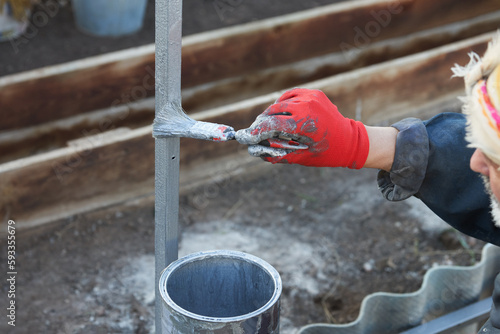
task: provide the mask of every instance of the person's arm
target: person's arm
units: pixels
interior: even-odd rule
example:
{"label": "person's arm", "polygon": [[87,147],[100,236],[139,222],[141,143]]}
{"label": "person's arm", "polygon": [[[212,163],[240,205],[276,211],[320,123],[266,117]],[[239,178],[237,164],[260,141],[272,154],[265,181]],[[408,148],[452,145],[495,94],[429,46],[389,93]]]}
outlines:
{"label": "person's arm", "polygon": [[[392,127],[374,127],[366,126],[360,122],[344,117],[333,103],[320,90],[300,89],[294,89],[284,93],[277,101],[263,112],[249,128],[241,130],[236,133],[236,138],[240,143],[249,145],[249,151],[251,155],[261,157],[265,160],[274,163],[292,163],[310,166],[323,167],[375,168],[389,171],[392,165],[395,150],[396,138],[398,131]],[[285,137],[291,139],[303,148],[292,150],[274,146],[266,140],[278,137]]]}
{"label": "person's arm", "polygon": [[[477,238],[500,246],[500,230],[494,226],[489,210],[489,198],[484,189],[481,178],[468,167],[473,150],[468,148],[464,138],[466,122],[464,115],[455,113],[444,113],[424,122],[415,118],[408,118],[394,124],[390,127],[366,127],[360,122],[347,118],[340,114],[336,107],[322,91],[305,89],[294,89],[285,93],[272,105],[247,129],[236,132],[236,138],[240,143],[249,145],[249,153],[272,163],[289,163],[320,167],[379,168],[378,181],[379,188],[386,199],[393,201],[399,201],[414,196],[422,200],[428,207],[449,224],[464,233]],[[285,137],[308,147],[308,149],[282,149],[262,146],[262,142],[276,137]]]}
{"label": "person's arm", "polygon": [[398,131],[395,127],[381,127],[365,126],[369,140],[369,152],[363,168],[373,168],[390,171],[393,164],[395,152],[396,142]]}
{"label": "person's arm", "polygon": [[468,147],[465,139],[466,119],[463,114],[455,113],[442,113],[426,121],[410,118],[401,121],[393,125],[398,131],[394,160],[391,170],[379,172],[378,181],[379,188],[385,198],[391,201],[399,201],[414,196],[418,198],[446,222],[456,229],[472,237],[500,246],[500,230],[494,225],[489,206],[489,198],[479,174],[471,170],[469,166],[470,159],[474,149]]}

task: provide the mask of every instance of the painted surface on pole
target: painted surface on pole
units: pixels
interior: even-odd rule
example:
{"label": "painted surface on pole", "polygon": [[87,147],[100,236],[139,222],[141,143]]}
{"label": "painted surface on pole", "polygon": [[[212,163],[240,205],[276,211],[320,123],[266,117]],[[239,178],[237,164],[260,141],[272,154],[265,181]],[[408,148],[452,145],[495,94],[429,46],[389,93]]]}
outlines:
{"label": "painted surface on pole", "polygon": [[[161,334],[161,297],[157,287],[161,272],[168,264],[176,260],[178,256],[178,221],[179,199],[179,162],[180,142],[179,138],[155,138],[155,280],[156,284],[155,295],[155,333]],[[167,105],[181,105],[181,64],[182,30],[182,0],[155,0],[155,119],[167,117],[165,113]]]}

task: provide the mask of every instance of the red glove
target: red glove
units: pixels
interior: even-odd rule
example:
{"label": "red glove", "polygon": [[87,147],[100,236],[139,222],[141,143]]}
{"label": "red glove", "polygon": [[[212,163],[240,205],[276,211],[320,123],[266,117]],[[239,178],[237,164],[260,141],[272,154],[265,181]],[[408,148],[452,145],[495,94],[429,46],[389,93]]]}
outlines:
{"label": "red glove", "polygon": [[[362,168],[367,159],[369,148],[369,139],[364,125],[360,122],[346,118],[339,113],[336,106],[330,102],[324,93],[318,90],[313,90],[296,88],[286,92],[272,105],[263,112],[248,129],[241,130],[236,133],[236,138],[240,143],[249,145],[250,155],[259,156],[265,160],[274,163],[286,163],[322,167],[347,167],[353,169],[358,169]],[[292,149],[274,148],[267,139],[279,137],[290,139],[299,143],[307,145],[308,149]]]}

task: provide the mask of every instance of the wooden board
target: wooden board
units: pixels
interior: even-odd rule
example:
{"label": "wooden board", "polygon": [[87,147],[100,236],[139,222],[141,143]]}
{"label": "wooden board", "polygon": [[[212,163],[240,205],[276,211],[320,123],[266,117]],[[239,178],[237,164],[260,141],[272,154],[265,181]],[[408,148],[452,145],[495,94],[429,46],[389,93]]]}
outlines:
{"label": "wooden board", "polygon": [[154,45],[149,45],[124,51],[67,63],[0,78],[0,110],[2,110],[2,121],[0,125],[0,130],[18,129],[60,119],[81,113],[103,108],[109,108],[154,95]]}
{"label": "wooden board", "polygon": [[[258,71],[253,73],[215,81],[183,90],[183,107],[191,113],[233,103],[290,87],[297,86],[349,70],[350,65],[356,67],[389,58],[395,58],[448,41],[454,41],[487,29],[494,30],[500,21],[500,10],[485,15],[410,34],[405,38],[392,38],[369,44],[356,52],[349,60],[340,51],[321,56]],[[13,129],[0,132],[0,163],[48,151],[65,146],[67,142],[97,132],[102,132],[118,127],[124,126],[134,128],[151,124],[154,117],[154,102],[151,97],[129,103],[81,113],[72,116],[23,127],[22,129]],[[145,73],[143,85],[131,89],[125,96],[131,96],[131,100],[141,96],[140,91],[151,84],[152,73]],[[125,73],[131,65],[128,57],[121,67]],[[18,119],[30,124],[31,117]],[[54,68],[48,68],[45,72],[58,73]],[[144,60],[142,56],[134,52],[133,57]],[[145,58],[149,57],[147,48],[143,52]],[[65,65],[69,69],[75,66]],[[138,73],[135,68],[133,73]]]}
{"label": "wooden board", "polygon": [[487,14],[425,30],[413,32],[401,37],[390,38],[348,50],[347,54],[342,51],[337,51],[324,55],[294,62],[289,64],[258,70],[242,75],[210,82],[206,84],[183,89],[183,107],[189,111],[198,111],[239,101],[289,87],[296,86],[340,73],[419,52],[475,36],[500,28],[500,10]]}
{"label": "wooden board", "polygon": [[53,219],[65,217],[74,213],[122,201],[152,190],[154,186],[154,140],[151,136],[151,128],[143,128],[127,133],[107,133],[104,138],[82,142],[77,147],[71,147],[1,165],[0,170],[0,184],[2,204],[0,211],[2,216],[17,220],[20,228],[33,226]]}
{"label": "wooden board", "polygon": [[[498,28],[500,3],[494,0],[478,0],[473,2],[468,0],[360,0],[340,3],[266,20],[190,36],[183,39],[182,84],[184,89],[198,87],[197,93],[185,98],[185,108],[189,111],[195,111],[269,92],[362,66],[379,62],[420,51]],[[100,109],[108,108],[154,95],[154,45],[146,46],[0,78],[0,109],[3,117],[0,123],[0,131],[24,128]],[[305,76],[302,71],[296,72],[294,68],[284,68],[279,73],[265,72],[276,67],[325,56],[333,53],[341,57],[331,63],[321,64]],[[453,25],[466,20],[473,20],[458,28]],[[218,81],[222,81],[207,90],[205,85]],[[389,47],[381,42],[393,40]],[[235,77],[237,83],[224,81]],[[211,96],[220,98],[217,103],[212,100]],[[263,70],[257,77],[251,75]]]}
{"label": "wooden board", "polygon": [[[133,130],[117,130],[86,138],[68,147],[31,157],[17,160],[0,165],[0,196],[1,200],[0,216],[14,219],[20,228],[34,226],[50,221],[55,218],[66,216],[94,208],[119,202],[129,198],[153,193],[154,179],[154,141],[151,135],[151,125]],[[417,54],[345,73],[309,83],[306,87],[324,90],[346,116],[353,117],[357,115],[368,124],[374,124],[386,119],[407,116],[425,106],[428,110],[447,99],[454,101],[462,91],[461,79],[450,79],[450,68],[455,63],[464,64],[468,62],[467,53],[473,50],[481,54],[493,34],[487,34]],[[281,91],[269,94],[230,105],[194,114],[194,118],[212,122],[231,124],[238,129],[248,126],[258,114],[280,96]],[[181,146],[181,162],[183,167],[203,166],[204,161],[239,151],[243,148],[236,143],[216,143],[183,139]]]}
{"label": "wooden board", "polygon": [[[187,55],[183,59],[183,84],[185,88],[198,84],[235,76],[235,74],[250,74],[254,71],[286,64],[331,53],[346,51],[345,56],[350,57],[351,51],[362,49],[376,42],[394,38],[405,38],[411,34],[498,11],[500,7],[499,1],[489,0],[472,1],[462,0],[399,0],[395,1],[364,0],[360,1],[349,1],[282,16],[262,22],[257,22],[199,35],[183,44],[183,52]],[[388,60],[382,54],[378,60]],[[213,48],[213,44],[220,45],[220,48]]]}
{"label": "wooden board", "polygon": [[125,105],[94,111],[23,128],[0,132],[0,164],[10,161],[38,154],[65,147],[69,141],[88,138],[89,136],[100,135],[108,131],[121,127],[136,128],[152,124],[154,117],[154,108],[155,104],[154,97],[144,99]]}

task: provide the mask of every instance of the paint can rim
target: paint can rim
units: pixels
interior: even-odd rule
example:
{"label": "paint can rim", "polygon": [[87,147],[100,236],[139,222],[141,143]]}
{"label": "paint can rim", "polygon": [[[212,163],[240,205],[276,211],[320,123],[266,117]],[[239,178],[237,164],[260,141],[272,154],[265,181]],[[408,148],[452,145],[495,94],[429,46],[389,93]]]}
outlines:
{"label": "paint can rim", "polygon": [[[162,271],[159,280],[159,290],[164,303],[170,308],[176,312],[189,318],[200,321],[217,323],[238,322],[258,316],[264,313],[278,303],[282,292],[282,283],[281,278],[276,269],[267,262],[256,256],[244,252],[229,250],[213,250],[197,252],[187,255],[173,262]],[[251,312],[241,315],[229,317],[213,317],[200,315],[189,311],[181,307],[173,301],[167,291],[167,283],[170,276],[178,269],[186,265],[209,258],[215,257],[220,258],[238,259],[237,260],[250,262],[265,271],[271,277],[274,284],[274,290],[270,299],[261,307]]]}

